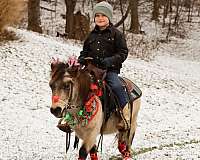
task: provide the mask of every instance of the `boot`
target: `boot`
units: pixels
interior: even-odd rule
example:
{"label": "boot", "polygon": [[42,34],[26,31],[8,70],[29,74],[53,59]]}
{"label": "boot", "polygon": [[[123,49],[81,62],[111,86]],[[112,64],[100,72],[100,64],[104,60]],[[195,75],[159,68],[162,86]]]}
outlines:
{"label": "boot", "polygon": [[129,103],[127,103],[123,109],[122,111],[122,115],[120,116],[122,116],[122,120],[117,124],[117,128],[121,130],[126,130],[130,129],[130,114]]}

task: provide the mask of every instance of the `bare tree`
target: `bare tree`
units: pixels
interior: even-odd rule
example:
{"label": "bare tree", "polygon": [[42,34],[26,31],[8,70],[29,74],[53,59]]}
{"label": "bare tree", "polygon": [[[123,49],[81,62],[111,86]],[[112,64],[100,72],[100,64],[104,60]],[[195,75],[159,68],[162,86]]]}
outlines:
{"label": "bare tree", "polygon": [[40,0],[29,0],[28,3],[28,28],[26,29],[31,30],[33,30],[31,31],[42,33],[41,21],[40,16]]}
{"label": "bare tree", "polygon": [[153,9],[152,16],[152,20],[159,21],[159,1],[157,0],[153,0]]}
{"label": "bare tree", "polygon": [[74,13],[77,0],[65,0],[66,8],[66,18],[65,33],[67,38],[80,40],[84,40],[86,37],[90,29],[89,25],[90,23],[89,18],[81,13],[81,11],[79,11],[76,13]]}
{"label": "bare tree", "polygon": [[170,34],[172,30],[171,24],[172,26],[171,20],[172,22],[172,6],[173,0],[169,0],[169,4],[170,12],[169,10],[170,13],[169,18],[168,31],[166,37],[167,42],[169,39]]}
{"label": "bare tree", "polygon": [[168,15],[169,9],[170,0],[167,0],[163,2],[164,4],[163,18],[163,24],[162,26],[164,29],[165,25],[165,19],[166,19]]}
{"label": "bare tree", "polygon": [[75,15],[74,13],[74,22],[73,26],[74,26],[72,31],[71,31],[72,33],[70,34],[74,36],[72,37],[71,38],[79,40],[85,40],[85,39],[87,36],[90,30],[90,22],[88,17],[84,16],[81,12],[82,11],[78,11]]}
{"label": "bare tree", "polygon": [[119,27],[122,23],[123,24],[126,19],[127,18],[130,11],[130,3],[127,9],[125,14],[123,16],[123,12],[122,15],[121,21],[120,19],[115,25],[115,27]]}
{"label": "bare tree", "polygon": [[73,29],[74,25],[73,27],[74,21],[74,12],[77,0],[65,0],[66,10],[66,20],[65,33],[69,35],[68,36],[69,38],[73,38],[74,37],[73,33]]}
{"label": "bare tree", "polygon": [[174,20],[174,24],[177,28],[178,26],[180,17],[180,13],[182,8],[182,4],[184,4],[179,1],[181,0],[176,0],[176,5],[175,3],[176,7],[176,10]]}
{"label": "bare tree", "polygon": [[130,31],[136,34],[140,33],[139,26],[138,10],[138,0],[129,0],[130,5],[131,9],[130,7],[131,11],[131,20]]}
{"label": "bare tree", "polygon": [[194,6],[195,0],[188,0],[188,20],[186,21],[191,22],[192,20],[192,14]]}

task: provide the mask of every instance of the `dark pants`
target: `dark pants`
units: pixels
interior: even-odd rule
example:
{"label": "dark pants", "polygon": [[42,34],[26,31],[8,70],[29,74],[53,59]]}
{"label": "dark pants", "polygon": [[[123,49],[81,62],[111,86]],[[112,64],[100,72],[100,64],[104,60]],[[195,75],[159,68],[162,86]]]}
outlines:
{"label": "dark pants", "polygon": [[106,80],[106,81],[111,88],[114,93],[117,97],[119,101],[120,107],[124,108],[123,107],[128,103],[128,96],[124,88],[121,83],[117,73],[109,71],[108,73],[107,71]]}

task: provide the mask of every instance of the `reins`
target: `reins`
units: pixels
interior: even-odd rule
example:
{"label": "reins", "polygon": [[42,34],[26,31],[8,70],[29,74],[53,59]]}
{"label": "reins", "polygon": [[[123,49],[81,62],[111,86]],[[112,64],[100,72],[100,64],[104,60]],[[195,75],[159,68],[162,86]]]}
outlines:
{"label": "reins", "polygon": [[[67,104],[65,104],[65,109],[64,107],[63,112],[67,110],[69,110],[74,107],[71,107],[71,103],[73,92],[72,82],[71,84],[70,82],[70,90],[69,99]],[[71,134],[72,130],[71,129],[67,129],[66,132],[66,155],[68,151],[69,150],[71,138]]]}
{"label": "reins", "polygon": [[66,133],[66,155],[68,151],[70,146],[71,135],[71,131],[67,132]]}

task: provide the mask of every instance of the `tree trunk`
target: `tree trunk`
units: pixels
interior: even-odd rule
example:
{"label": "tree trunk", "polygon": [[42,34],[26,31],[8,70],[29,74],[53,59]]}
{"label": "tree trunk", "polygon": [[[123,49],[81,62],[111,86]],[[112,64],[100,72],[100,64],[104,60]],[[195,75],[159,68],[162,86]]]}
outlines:
{"label": "tree trunk", "polygon": [[167,42],[169,39],[170,34],[172,30],[171,25],[172,25],[171,20],[172,22],[172,6],[173,0],[169,0],[170,13],[169,18],[168,31],[166,37]]}
{"label": "tree trunk", "polygon": [[200,14],[200,7],[198,7],[198,13],[197,15],[199,18]]}
{"label": "tree trunk", "polygon": [[180,15],[180,8],[181,4],[179,3],[182,3],[178,0],[176,0],[176,12],[174,20],[174,24],[177,28],[178,26]]}
{"label": "tree trunk", "polygon": [[122,16],[121,20],[117,22],[117,23],[113,26],[118,27],[122,24],[123,24],[126,19],[128,16],[130,9],[130,4],[129,4],[127,9],[125,15]]}
{"label": "tree trunk", "polygon": [[163,24],[162,26],[164,29],[165,25],[165,19],[167,18],[169,7],[169,2],[171,1],[167,0],[166,0],[164,5],[163,18]]}
{"label": "tree trunk", "polygon": [[138,10],[138,0],[129,0],[129,2],[131,6],[131,20],[130,31],[136,34],[139,34],[140,33],[139,26]]}
{"label": "tree trunk", "polygon": [[74,12],[77,0],[65,0],[66,8],[66,20],[65,33],[69,36],[67,37],[72,38],[74,37],[73,33],[73,29],[74,25],[73,27],[74,21]]}
{"label": "tree trunk", "polygon": [[[120,10],[123,18],[124,15],[123,6],[122,0],[120,0]],[[125,32],[125,26],[124,21],[122,22],[123,26],[123,35]]]}
{"label": "tree trunk", "polygon": [[192,22],[192,15],[194,7],[195,0],[192,1],[192,0],[189,1],[189,5],[188,18],[188,22]]}
{"label": "tree trunk", "polygon": [[26,29],[31,30],[33,30],[31,31],[42,33],[41,21],[40,16],[40,0],[29,0],[28,3],[28,28]]}
{"label": "tree trunk", "polygon": [[153,9],[152,16],[152,20],[159,21],[159,4],[158,0],[154,0],[153,3]]}
{"label": "tree trunk", "polygon": [[188,5],[189,3],[188,10],[188,20],[186,21],[190,22],[191,20],[191,15],[190,17],[191,11],[191,0],[188,0]]}
{"label": "tree trunk", "polygon": [[74,36],[72,37],[70,37],[70,38],[78,40],[85,40],[90,30],[90,23],[89,18],[85,17],[87,16],[82,15],[81,11],[78,11],[74,16],[74,22],[73,27],[74,25],[72,32],[71,30],[72,34],[70,34]]}

